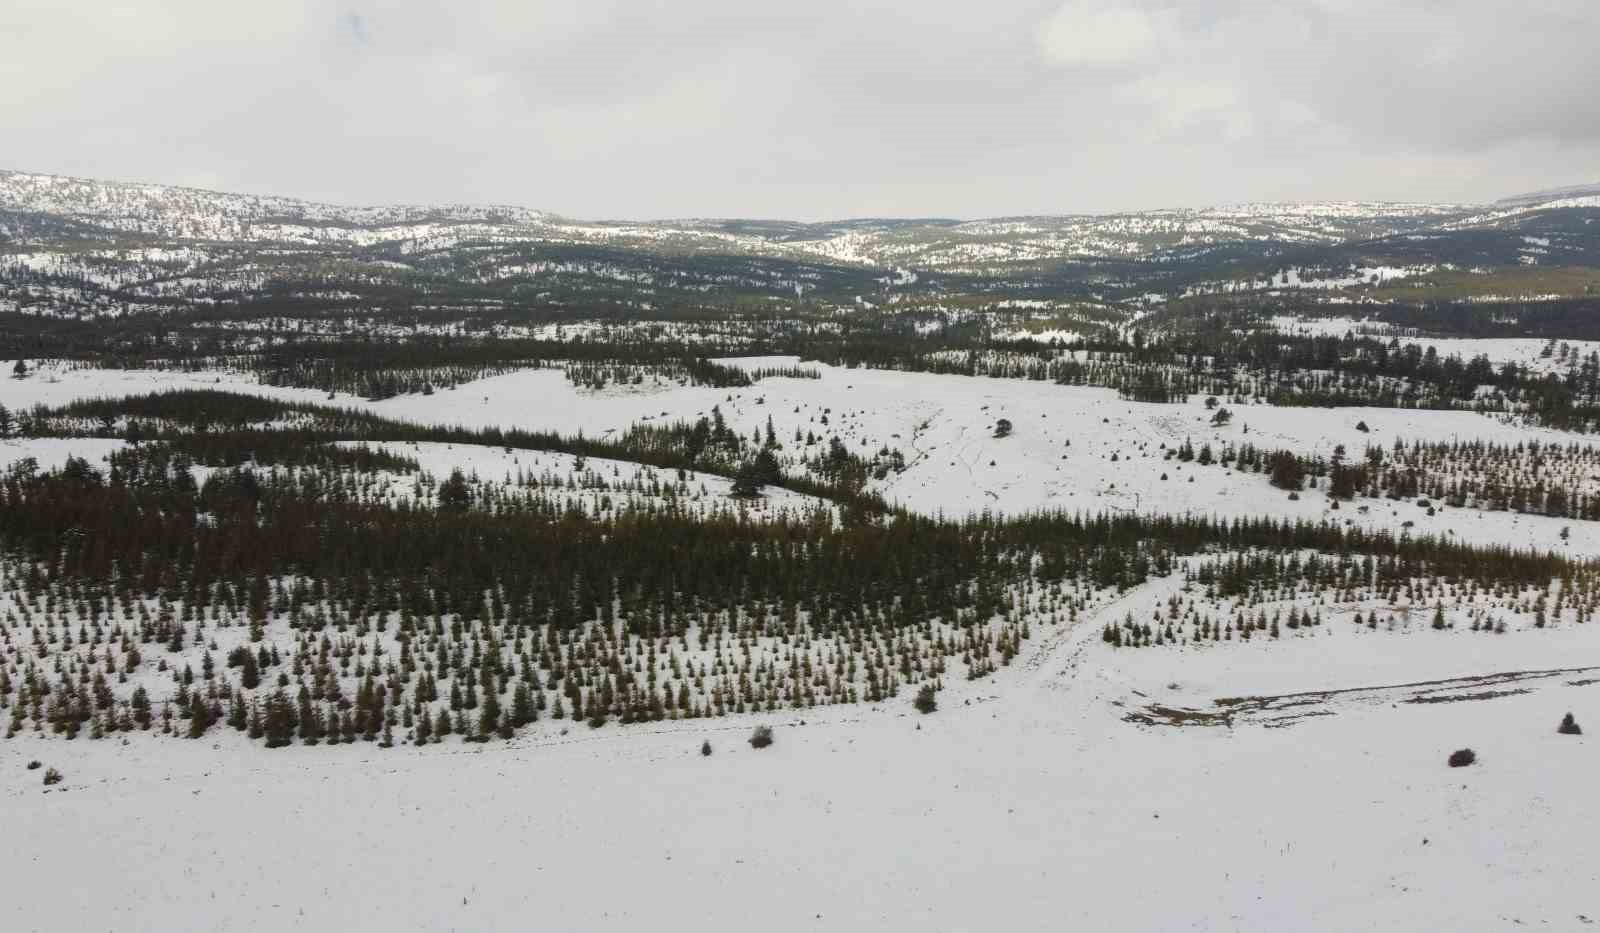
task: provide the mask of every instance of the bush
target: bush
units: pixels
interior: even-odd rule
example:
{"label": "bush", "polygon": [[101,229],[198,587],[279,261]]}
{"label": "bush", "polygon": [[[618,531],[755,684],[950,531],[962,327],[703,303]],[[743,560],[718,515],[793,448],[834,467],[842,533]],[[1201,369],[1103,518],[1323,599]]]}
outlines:
{"label": "bush", "polygon": [[712,747],[709,740],[704,740],[700,750],[701,756],[709,757],[712,753]]}
{"label": "bush", "polygon": [[1558,733],[1565,735],[1582,735],[1581,727],[1577,724],[1572,713],[1568,712],[1562,720],[1558,728]]}
{"label": "bush", "polygon": [[933,712],[938,708],[934,688],[930,685],[924,685],[919,689],[914,702],[915,707],[920,713],[928,714]]}
{"label": "bush", "polygon": [[773,742],[773,734],[771,728],[765,725],[761,725],[756,727],[751,736],[749,742],[752,748],[761,749],[770,746]]}
{"label": "bush", "polygon": [[63,775],[56,768],[52,767],[47,770],[43,778],[43,785],[48,786],[60,783],[63,779]]}
{"label": "bush", "polygon": [[1454,752],[1449,756],[1448,763],[1451,768],[1469,766],[1475,763],[1476,759],[1475,753],[1469,748],[1463,748]]}
{"label": "bush", "polygon": [[[29,770],[36,770],[42,766],[41,762],[37,760],[31,760],[26,767]],[[1569,718],[1570,720],[1570,713]]]}

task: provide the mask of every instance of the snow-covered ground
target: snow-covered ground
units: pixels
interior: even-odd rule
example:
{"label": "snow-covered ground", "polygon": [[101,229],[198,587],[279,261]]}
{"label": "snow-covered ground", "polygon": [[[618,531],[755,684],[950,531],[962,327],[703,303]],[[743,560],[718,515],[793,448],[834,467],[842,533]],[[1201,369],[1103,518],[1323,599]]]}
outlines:
{"label": "snow-covered ground", "polygon": [[460,468],[477,498],[486,492],[497,497],[541,496],[568,508],[580,507],[592,515],[671,509],[702,517],[719,513],[738,514],[767,519],[801,519],[814,510],[835,511],[832,502],[778,488],[766,488],[760,497],[746,500],[732,497],[732,480],[716,475],[689,471],[680,479],[676,470],[659,469],[635,463],[544,451],[533,452],[464,444],[408,442],[379,445],[416,461],[423,473],[410,475],[380,471],[376,480],[387,487],[384,495],[392,502],[415,500],[419,481],[431,487]]}
{"label": "snow-covered ground", "polygon": [[[1077,624],[1041,619],[1013,663],[978,681],[949,677],[932,716],[912,711],[908,692],[889,702],[600,728],[545,717],[508,743],[264,748],[223,727],[196,741],[147,734],[97,741],[21,734],[0,744],[0,809],[12,845],[0,847],[0,874],[17,893],[0,905],[5,930],[493,930],[975,930],[1578,930],[1600,921],[1596,740],[1555,734],[1569,709],[1593,734],[1600,715],[1600,624],[1571,622],[1499,635],[1471,632],[1454,606],[1447,632],[1419,622],[1359,629],[1331,602],[1323,625],[1282,638],[1116,649],[1100,640],[1103,625],[1161,610],[1184,582],[1178,574],[1095,604]],[[891,499],[928,514],[1049,508],[1338,518],[1381,527],[1600,555],[1596,523],[1365,500],[1331,513],[1320,489],[1292,502],[1258,475],[1164,459],[1163,445],[1245,443],[1317,454],[1403,440],[1589,441],[1464,413],[1236,406],[1232,425],[1212,428],[1205,406],[1126,403],[1109,391],[1021,381],[818,368],[821,380],[766,379],[750,389],[673,388],[650,393],[578,390],[557,371],[522,371],[422,397],[334,401],[421,423],[512,426],[598,435],[720,411],[746,437],[771,419],[786,456],[811,452],[794,434],[836,435],[860,455],[896,447],[909,465],[877,486]],[[59,370],[48,366],[26,379],[0,381],[0,402],[11,408],[180,387],[227,389],[326,404],[319,392],[263,387],[239,375]],[[457,465],[491,483],[526,471],[572,476],[572,457],[467,446],[392,445],[439,478]],[[116,440],[0,441],[0,462],[30,455],[49,468],[73,453],[99,460]],[[756,723],[775,725],[777,744],[757,752],[744,741]],[[693,494],[721,502],[723,479],[692,477]],[[1444,759],[1461,746],[1477,750],[1478,765],[1451,770]],[[633,481],[636,468],[590,460],[587,469]],[[1256,707],[1297,710],[1290,719],[1217,712]],[[62,770],[65,782],[45,789],[31,761]],[[399,496],[415,479],[388,477]],[[1264,698],[1221,707],[1218,698]]]}
{"label": "snow-covered ground", "polygon": [[[66,742],[23,736],[0,744],[0,795],[12,844],[0,849],[0,871],[16,892],[3,909],[7,930],[551,929],[1220,930],[1578,930],[1599,918],[1600,863],[1591,857],[1600,809],[1592,784],[1600,753],[1592,738],[1556,735],[1556,721],[1571,708],[1583,724],[1600,722],[1596,671],[1542,678],[1527,692],[1479,701],[1416,703],[1329,699],[1293,728],[1131,725],[1122,717],[1152,697],[1189,704],[1287,690],[1369,687],[1455,676],[1600,664],[1600,629],[1590,626],[1504,638],[1453,632],[1303,640],[1187,650],[1113,650],[1100,644],[1094,622],[1036,641],[1009,671],[945,691],[938,713],[918,717],[907,702],[626,728],[545,727],[508,744],[262,750],[225,731],[197,742],[174,738]],[[46,792],[23,763],[35,757],[65,772],[65,782]],[[777,744],[757,752],[743,742],[755,722],[775,724]],[[1480,755],[1476,767],[1449,769],[1445,756],[1467,745]]]}
{"label": "snow-covered ground", "polygon": [[[1230,426],[1214,427],[1202,400],[1170,405],[1122,401],[1111,390],[1026,381],[838,368],[807,363],[821,373],[821,379],[768,378],[745,390],[686,387],[650,392],[578,389],[556,370],[528,370],[484,379],[453,390],[372,402],[341,395],[332,404],[362,408],[388,417],[422,423],[529,428],[598,437],[618,435],[634,424],[665,423],[709,415],[714,406],[747,438],[771,419],[785,457],[820,454],[829,435],[837,435],[851,451],[867,458],[885,447],[902,451],[908,468],[873,485],[891,501],[926,514],[1013,513],[1042,509],[1308,518],[1334,518],[1362,525],[1600,556],[1600,524],[1513,513],[1445,509],[1432,516],[1412,505],[1369,499],[1366,514],[1353,507],[1330,513],[1323,490],[1309,490],[1294,502],[1259,475],[1166,460],[1163,453],[1184,443],[1244,444],[1328,457],[1339,444],[1357,458],[1368,444],[1389,447],[1395,440],[1596,443],[1594,438],[1513,424],[1468,412],[1352,408],[1322,409],[1237,406]],[[0,401],[12,408],[181,387],[226,389],[328,405],[324,393],[263,386],[243,377],[200,374],[47,369],[29,379],[0,383]],[[734,361],[750,368],[795,364],[794,358],[752,358]],[[794,441],[795,432],[814,434],[824,442],[810,448]],[[1010,437],[993,437],[1001,417],[1014,424]]]}
{"label": "snow-covered ground", "polygon": [[[1569,362],[1581,364],[1582,358],[1600,351],[1600,341],[1570,340],[1555,341],[1539,338],[1443,338],[1394,334],[1392,326],[1383,322],[1346,317],[1306,318],[1279,314],[1272,319],[1274,328],[1286,333],[1341,337],[1347,334],[1368,335],[1387,340],[1392,336],[1403,345],[1415,344],[1424,350],[1433,349],[1441,359],[1454,355],[1467,360],[1484,355],[1497,366],[1511,362],[1540,374],[1566,374]],[[1558,350],[1564,345],[1569,348],[1569,356],[1563,361]],[[1543,355],[1554,343],[1555,351],[1549,356]]]}

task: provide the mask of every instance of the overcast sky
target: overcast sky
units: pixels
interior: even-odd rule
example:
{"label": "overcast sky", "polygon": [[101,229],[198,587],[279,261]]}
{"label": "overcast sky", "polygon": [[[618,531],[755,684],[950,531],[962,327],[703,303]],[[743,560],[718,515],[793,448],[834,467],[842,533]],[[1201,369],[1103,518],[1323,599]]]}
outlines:
{"label": "overcast sky", "polygon": [[1355,199],[1477,201],[1547,186],[1600,181],[1600,0],[895,0],[348,0],[8,0],[0,5],[0,168],[177,184],[350,203],[433,202],[515,203],[582,217],[750,216],[813,219],[861,216],[983,216],[1205,205],[1250,200]]}

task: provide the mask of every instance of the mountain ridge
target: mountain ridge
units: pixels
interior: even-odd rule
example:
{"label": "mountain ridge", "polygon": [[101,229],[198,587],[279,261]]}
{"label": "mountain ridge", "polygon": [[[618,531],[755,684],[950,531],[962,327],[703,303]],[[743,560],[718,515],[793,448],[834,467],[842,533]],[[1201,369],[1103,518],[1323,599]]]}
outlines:
{"label": "mountain ridge", "polygon": [[1198,294],[1381,282],[1430,272],[1537,266],[1600,266],[1600,198],[1572,194],[1533,203],[1466,205],[1366,201],[1270,202],[1101,214],[1014,215],[970,220],[869,218],[818,222],[718,218],[588,221],[512,205],[430,205],[344,206],[300,199],[0,170],[0,311],[28,306],[75,316],[299,296],[356,307],[395,300],[497,306],[602,307],[635,314],[671,305],[803,301],[850,308],[1013,299],[1140,305]]}

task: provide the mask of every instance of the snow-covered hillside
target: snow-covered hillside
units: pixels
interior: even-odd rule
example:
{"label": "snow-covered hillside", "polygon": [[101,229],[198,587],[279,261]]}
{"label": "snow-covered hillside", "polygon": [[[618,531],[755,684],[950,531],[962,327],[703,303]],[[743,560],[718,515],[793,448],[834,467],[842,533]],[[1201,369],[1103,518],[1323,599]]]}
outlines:
{"label": "snow-covered hillside", "polygon": [[[1591,564],[1566,564],[1576,578],[1507,582],[1361,566],[1359,554],[1236,550],[1202,547],[1123,591],[1085,578],[1054,580],[1027,561],[1014,579],[984,582],[993,606],[884,633],[741,597],[654,612],[627,592],[559,634],[498,604],[475,616],[302,575],[227,583],[203,606],[146,558],[147,588],[52,589],[25,554],[0,555],[0,725],[0,807],[15,843],[0,852],[0,872],[19,893],[0,907],[6,929],[855,930],[1580,930],[1600,921],[1595,739],[1555,731],[1564,713],[1600,730],[1600,634]],[[718,414],[738,437],[773,435],[776,459],[796,476],[836,440],[847,452],[903,465],[868,480],[868,489],[919,515],[1066,513],[1300,519],[1417,538],[1600,558],[1600,523],[1413,495],[1333,501],[1326,482],[1290,495],[1258,471],[1178,456],[1180,448],[1257,447],[1319,458],[1435,442],[1479,442],[1510,453],[1437,468],[1482,484],[1509,468],[1589,496],[1600,492],[1590,438],[1464,411],[1291,408],[1226,400],[1231,422],[1205,403],[1125,402],[1110,389],[805,364],[818,378],[767,377],[742,389],[663,384],[583,389],[557,369],[527,369],[383,401],[268,385],[241,371],[103,370],[29,359],[24,377],[0,380],[0,402],[11,411],[174,389],[214,389],[356,409],[408,424],[519,428],[601,439]],[[502,508],[631,519],[666,513],[763,529],[839,521],[841,506],[771,487],[757,500],[733,499],[728,478],[549,451],[379,439],[394,461],[340,477],[340,494],[404,511],[444,507],[441,480],[461,469],[475,522]],[[211,699],[246,717],[234,669],[255,671],[261,693],[310,681],[302,706],[325,732],[269,749],[245,728],[217,725],[194,740],[160,712]],[[16,483],[18,462],[104,469],[126,442],[109,437],[0,439],[0,475]],[[94,734],[68,740],[23,688],[37,679],[95,696]],[[503,671],[499,689],[534,714],[502,738],[463,742],[477,698]],[[1462,340],[1437,349],[1536,363],[1541,343]],[[937,711],[918,713],[908,685],[938,680]],[[616,687],[626,719],[579,716]],[[1227,562],[1255,559],[1268,571],[1230,589]],[[796,364],[772,357],[720,361],[752,371]],[[429,741],[412,716],[447,724],[446,741]],[[758,750],[747,739],[766,724],[776,743]],[[227,473],[227,464],[194,469],[198,484]],[[1463,747],[1478,755],[1470,768],[1446,764]],[[510,549],[492,557],[544,568]]]}
{"label": "snow-covered hillside", "polygon": [[[550,724],[508,743],[336,751],[296,746],[267,754],[235,737],[66,743],[24,736],[0,745],[0,797],[18,845],[4,847],[0,868],[19,893],[6,908],[8,929],[190,929],[201,915],[208,930],[349,929],[819,929],[1198,930],[1583,929],[1597,918],[1591,893],[1600,883],[1590,841],[1600,824],[1594,739],[1556,735],[1556,720],[1572,709],[1585,726],[1600,721],[1595,670],[1539,676],[1494,699],[1409,703],[1396,685],[1509,670],[1538,671],[1597,663],[1599,628],[1497,639],[1492,653],[1471,633],[1319,638],[1171,652],[1104,650],[1089,624],[1044,637],[1001,678],[952,686],[929,717],[898,703],[599,731]],[[1200,707],[1217,698],[1384,687],[1388,692],[1319,696],[1294,726],[1135,726],[1125,716],[1151,701]],[[26,761],[39,758],[66,779],[43,793]],[[757,752],[744,739],[762,721],[775,726],[775,745]],[[1477,766],[1451,770],[1444,758],[1464,745],[1478,752]]]}
{"label": "snow-covered hillside", "polygon": [[1377,239],[1439,225],[1472,226],[1546,209],[1591,206],[1588,201],[1554,192],[1548,201],[1494,207],[1374,202],[1260,203],[1128,213],[997,218],[964,222],[940,220],[869,221],[805,224],[697,219],[650,221],[579,221],[521,207],[445,205],[349,207],[278,197],[233,194],[159,185],[104,181],[0,170],[0,211],[46,215],[112,232],[205,242],[372,245],[403,242],[433,250],[471,241],[520,241],[719,251],[897,268],[974,272],[1007,265],[1082,257],[1148,258],[1158,254],[1180,255],[1228,242],[1269,241],[1285,246]]}
{"label": "snow-covered hillside", "polygon": [[[823,452],[831,435],[865,458],[887,448],[902,455],[906,467],[872,483],[888,500],[927,515],[1047,510],[1332,519],[1365,527],[1600,556],[1600,524],[1508,511],[1469,508],[1436,510],[1380,499],[1332,512],[1325,490],[1306,490],[1296,500],[1269,486],[1262,474],[1172,460],[1180,445],[1252,445],[1328,458],[1341,445],[1355,458],[1369,446],[1477,440],[1500,444],[1592,442],[1585,438],[1465,412],[1351,408],[1313,409],[1250,405],[1235,408],[1233,422],[1217,427],[1201,399],[1175,406],[1124,401],[1110,390],[1033,382],[815,366],[821,379],[770,378],[744,390],[686,387],[649,392],[580,390],[556,370],[525,370],[474,382],[453,391],[374,402],[341,396],[334,402],[421,424],[525,428],[604,438],[620,436],[632,426],[693,420],[719,409],[733,429],[746,436],[772,425],[783,446],[779,459],[792,463]],[[10,408],[178,388],[227,389],[293,401],[327,403],[318,391],[265,386],[238,376],[139,371],[57,370],[46,363],[35,376],[5,386]],[[731,361],[751,369],[795,364],[794,358],[751,358]],[[1521,344],[1490,340],[1476,342],[1497,356],[1521,351]],[[994,436],[1001,418],[1013,424],[1007,437]]]}
{"label": "snow-covered hillside", "polygon": [[887,266],[898,262],[929,268],[958,267],[980,259],[1030,260],[1078,255],[1143,255],[1158,246],[1179,246],[1272,235],[1291,241],[1325,242],[1397,232],[1463,213],[1459,206],[1344,202],[1312,204],[1256,204],[1132,214],[1006,218],[965,223],[884,222],[874,225],[783,225],[774,231],[732,221],[584,222],[519,207],[461,205],[348,207],[277,197],[232,194],[158,185],[104,181],[0,170],[0,209],[48,214],[113,230],[203,241],[369,243],[427,238],[433,231],[465,227],[457,236],[521,235],[528,238],[615,243],[702,240],[735,251],[795,252],[816,258]]}

